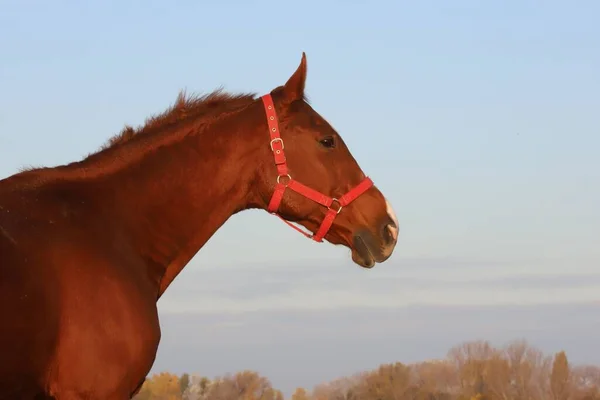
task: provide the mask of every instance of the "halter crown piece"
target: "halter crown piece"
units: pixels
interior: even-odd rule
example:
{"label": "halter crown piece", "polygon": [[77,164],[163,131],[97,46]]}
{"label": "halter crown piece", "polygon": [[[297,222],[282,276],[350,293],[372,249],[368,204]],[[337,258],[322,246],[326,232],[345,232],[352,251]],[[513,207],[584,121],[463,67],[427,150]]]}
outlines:
{"label": "halter crown piece", "polygon": [[[269,93],[261,97],[266,113],[271,141],[270,146],[278,173],[277,179],[274,191],[267,209],[269,213],[276,214],[283,198],[286,189],[288,188],[317,203],[327,208],[326,214],[317,232],[313,235],[305,232],[280,216],[278,215],[284,222],[307,237],[320,243],[331,227],[335,218],[342,210],[346,206],[368,190],[374,184],[369,177],[365,177],[360,183],[338,199],[330,197],[300,183],[292,178],[289,172],[284,151],[284,143],[280,136],[277,116],[272,98]],[[286,179],[287,183],[281,182]]]}

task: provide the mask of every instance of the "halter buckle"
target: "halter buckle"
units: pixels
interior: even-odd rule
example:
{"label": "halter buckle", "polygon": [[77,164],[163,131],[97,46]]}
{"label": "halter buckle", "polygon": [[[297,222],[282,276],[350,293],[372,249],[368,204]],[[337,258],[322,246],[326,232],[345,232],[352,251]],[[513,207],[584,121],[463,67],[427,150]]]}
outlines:
{"label": "halter buckle", "polygon": [[281,143],[281,150],[285,149],[284,148],[284,143],[282,139],[278,137],[276,138],[275,138],[270,141],[270,145],[271,151],[274,151],[274,146],[273,146],[276,141],[277,143],[277,141]]}

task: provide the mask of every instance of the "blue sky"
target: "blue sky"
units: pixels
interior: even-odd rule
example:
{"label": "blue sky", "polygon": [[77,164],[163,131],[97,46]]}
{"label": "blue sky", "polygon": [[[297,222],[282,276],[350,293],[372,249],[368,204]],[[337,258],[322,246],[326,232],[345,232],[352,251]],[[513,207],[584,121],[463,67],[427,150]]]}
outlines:
{"label": "blue sky", "polygon": [[[154,369],[193,368],[194,360],[202,360],[197,371],[211,376],[255,364],[255,353],[222,345],[223,328],[231,342],[252,345],[261,335],[247,335],[248,330],[280,331],[289,326],[305,326],[315,334],[286,331],[289,348],[277,366],[256,366],[274,373],[273,382],[287,388],[295,384],[282,363],[294,364],[293,372],[305,385],[389,360],[383,343],[395,343],[398,358],[409,353],[413,359],[445,355],[449,339],[466,340],[487,336],[500,342],[520,337],[533,338],[552,351],[565,347],[580,361],[589,357],[587,342],[578,337],[582,329],[600,329],[600,296],[600,126],[598,122],[600,71],[600,3],[585,0],[573,5],[559,1],[450,2],[265,2],[144,2],[0,1],[0,149],[0,176],[7,176],[27,165],[55,165],[82,158],[127,124],[136,125],[172,104],[179,90],[206,92],[223,85],[227,90],[263,93],[283,83],[296,68],[303,50],[308,58],[307,90],[313,106],[338,129],[361,165],[393,203],[401,224],[400,244],[391,260],[367,272],[353,265],[347,249],[310,242],[268,214],[256,211],[236,215],[209,241],[159,302],[165,338]],[[339,354],[372,347],[364,358],[335,357],[315,371],[313,367],[325,344],[341,336]],[[461,318],[459,327],[438,323],[449,307]],[[573,329],[552,331],[547,322],[568,317]],[[481,328],[481,315],[496,315],[494,330]],[[279,346],[262,343],[263,354],[282,354]],[[348,328],[352,323],[373,328],[369,331]],[[388,338],[391,332],[406,338],[398,343]],[[421,306],[429,312],[405,314]],[[527,322],[521,330],[515,321]]]}

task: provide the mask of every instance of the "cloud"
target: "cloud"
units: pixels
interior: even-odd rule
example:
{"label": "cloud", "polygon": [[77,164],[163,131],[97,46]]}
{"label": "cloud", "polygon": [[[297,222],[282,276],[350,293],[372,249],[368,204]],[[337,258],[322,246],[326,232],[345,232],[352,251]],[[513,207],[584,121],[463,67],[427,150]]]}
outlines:
{"label": "cloud", "polygon": [[550,274],[509,264],[468,261],[452,259],[411,259],[413,260],[394,261],[371,270],[365,270],[348,263],[310,260],[278,265],[252,265],[212,268],[190,268],[181,274],[159,302],[160,310],[168,313],[194,312],[235,313],[245,311],[271,310],[333,309],[349,307],[400,307],[413,304],[456,305],[548,304],[553,303],[590,302],[600,300],[600,273],[584,270]]}

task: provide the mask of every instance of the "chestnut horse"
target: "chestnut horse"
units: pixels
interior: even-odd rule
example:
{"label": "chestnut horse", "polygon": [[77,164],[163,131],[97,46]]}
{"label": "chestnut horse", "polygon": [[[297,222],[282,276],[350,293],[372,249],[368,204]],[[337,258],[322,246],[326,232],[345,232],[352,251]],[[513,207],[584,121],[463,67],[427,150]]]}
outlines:
{"label": "chestnut horse", "polygon": [[128,399],[138,391],[154,361],[161,334],[156,302],[195,254],[234,213],[249,209],[262,209],[278,216],[311,238],[350,248],[355,263],[368,269],[390,257],[397,241],[398,223],[389,203],[363,172],[338,133],[305,100],[306,57],[303,52],[300,65],[285,84],[260,97],[250,94],[232,95],[217,91],[202,97],[180,95],[173,107],[136,129],[127,127],[97,152],[79,161],[56,167],[25,170],[0,181],[0,399]]}

